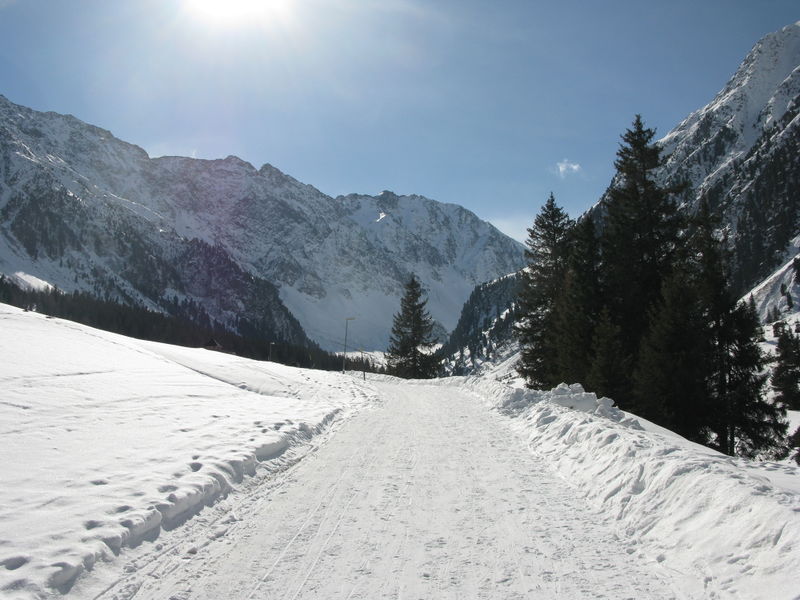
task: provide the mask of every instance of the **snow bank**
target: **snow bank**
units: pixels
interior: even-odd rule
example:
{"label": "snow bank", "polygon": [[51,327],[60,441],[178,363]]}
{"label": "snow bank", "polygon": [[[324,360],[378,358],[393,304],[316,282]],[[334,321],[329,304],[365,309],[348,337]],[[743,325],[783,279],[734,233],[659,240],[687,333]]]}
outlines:
{"label": "snow bank", "polygon": [[793,482],[800,483],[799,469],[770,463],[761,468],[720,454],[686,440],[614,408],[609,400],[584,391],[579,385],[562,385],[550,391],[528,390],[485,378],[470,378],[463,384],[491,401],[496,408],[516,418],[515,423],[527,437],[531,451],[541,456],[566,480],[582,492],[595,507],[618,521],[621,541],[630,553],[651,559],[678,575],[684,586],[680,595],[702,598],[799,598],[798,577],[800,570],[800,485],[778,485],[767,476],[770,469],[792,470]]}
{"label": "snow bank", "polygon": [[373,388],[347,376],[248,360],[221,353],[135,340],[0,304],[0,437],[4,459],[0,464],[0,593],[3,598],[28,598],[44,594],[49,587],[65,592],[83,571],[131,546],[158,536],[161,530],[176,527],[232,489],[259,468],[276,469],[289,462],[289,451],[321,430],[333,419],[342,417],[375,397]]}

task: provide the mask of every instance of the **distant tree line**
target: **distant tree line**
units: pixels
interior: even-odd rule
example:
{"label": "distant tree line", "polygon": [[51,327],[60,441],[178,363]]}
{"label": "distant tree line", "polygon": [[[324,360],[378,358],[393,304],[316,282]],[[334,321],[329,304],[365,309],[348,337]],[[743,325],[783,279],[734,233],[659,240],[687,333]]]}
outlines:
{"label": "distant tree line", "polygon": [[[292,366],[325,370],[342,370],[342,357],[325,351],[316,346],[303,346],[287,343],[268,334],[266,324],[240,318],[232,328],[211,318],[202,306],[190,299],[173,299],[169,314],[152,311],[143,306],[121,304],[109,299],[101,299],[84,292],[65,293],[55,288],[48,290],[30,290],[22,289],[0,274],[0,302],[49,315],[74,321],[93,327],[135,338],[192,347],[203,347],[213,339],[222,350],[239,356],[260,360],[268,360]],[[355,370],[377,371],[375,365],[367,359],[348,358],[348,368]]]}
{"label": "distant tree line", "polygon": [[686,186],[661,187],[653,174],[661,163],[660,148],[652,142],[655,134],[638,116],[622,138],[615,163],[616,177],[600,204],[598,222],[587,216],[575,223],[550,195],[528,232],[526,256],[528,261],[518,299],[521,318],[515,328],[522,350],[518,369],[530,387],[548,388],[563,382],[579,382],[599,395],[610,396],[621,407],[698,442],[711,446],[731,456],[778,456],[786,452],[785,400],[778,398],[772,403],[765,398],[765,358],[758,344],[763,336],[753,303],[738,303],[729,282],[725,244],[717,235],[717,224],[706,203],[690,218],[678,210],[679,201],[686,198]]}

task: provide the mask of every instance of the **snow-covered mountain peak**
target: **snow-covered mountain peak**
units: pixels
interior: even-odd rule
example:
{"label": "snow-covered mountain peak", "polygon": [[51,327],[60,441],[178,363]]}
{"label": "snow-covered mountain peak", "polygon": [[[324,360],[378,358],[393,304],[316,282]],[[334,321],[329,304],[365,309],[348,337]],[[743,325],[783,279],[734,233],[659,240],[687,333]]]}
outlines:
{"label": "snow-covered mountain peak", "polygon": [[228,165],[245,170],[249,172],[256,172],[255,167],[250,163],[234,155],[228,155],[226,158],[222,159],[222,163]]}
{"label": "snow-covered mountain peak", "polygon": [[692,213],[704,200],[721,220],[733,250],[732,274],[735,288],[742,294],[788,259],[789,246],[800,225],[800,147],[800,21],[766,36],[755,44],[729,81],[710,103],[691,114],[659,141],[665,160],[660,170],[660,180],[665,184],[689,183],[691,189],[685,209]]}
{"label": "snow-covered mountain peak", "polygon": [[[798,65],[797,59],[800,54],[800,21],[766,36],[755,45],[726,87],[720,93],[711,105],[721,107],[727,104],[738,103],[744,110],[745,117],[742,124],[762,128],[781,118],[786,110],[787,106],[776,101],[775,92],[789,85]],[[763,110],[767,106],[773,106],[773,111]]]}
{"label": "snow-covered mountain peak", "polygon": [[[237,286],[249,286],[247,277],[278,286],[281,298],[311,337],[331,350],[340,347],[340,317],[357,316],[353,342],[366,349],[385,349],[392,320],[409,273],[416,273],[429,290],[431,315],[446,329],[453,328],[460,309],[474,285],[522,267],[522,246],[460,206],[439,203],[421,196],[401,196],[387,191],[378,196],[354,195],[333,198],[265,163],[260,169],[234,155],[212,161],[174,156],[150,158],[143,149],[114,138],[110,132],[60,114],[36,112],[2,99],[0,113],[0,273],[24,272],[65,289],[99,290],[105,296],[142,300],[152,307],[178,291],[206,306],[210,316],[231,322],[239,317],[260,318],[221,281],[235,271]],[[168,260],[185,261],[195,275],[191,283]],[[132,257],[143,263],[166,262],[130,269]],[[214,262],[215,280],[204,261]]]}
{"label": "snow-covered mountain peak", "polygon": [[719,140],[734,142],[735,149],[740,154],[747,151],[767,127],[771,126],[782,118],[800,88],[800,73],[797,69],[800,62],[800,21],[766,36],[756,43],[727,84],[707,106],[693,113],[660,141],[666,154],[672,154],[671,161],[684,160],[710,134],[720,135]]}

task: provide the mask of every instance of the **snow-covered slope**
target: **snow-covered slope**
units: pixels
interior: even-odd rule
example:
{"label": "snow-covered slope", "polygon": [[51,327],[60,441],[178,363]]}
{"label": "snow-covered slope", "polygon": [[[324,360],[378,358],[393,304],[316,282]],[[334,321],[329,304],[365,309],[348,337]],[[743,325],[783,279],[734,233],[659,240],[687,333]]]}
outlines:
{"label": "snow-covered slope", "polygon": [[120,549],[157,537],[162,529],[171,529],[223,496],[249,476],[260,477],[291,464],[303,450],[298,444],[321,432],[332,420],[345,418],[375,397],[371,387],[337,373],[295,369],[272,363],[256,362],[221,353],[140,341],[0,304],[0,435],[4,455],[0,475],[0,598],[32,598],[48,588],[67,590],[75,578],[98,561],[112,558]]}
{"label": "snow-covered slope", "polygon": [[687,209],[694,210],[704,199],[720,217],[734,249],[733,279],[736,289],[743,292],[756,284],[786,259],[791,240],[800,232],[800,21],[766,36],[754,46],[732,78],[709,104],[691,114],[660,141],[666,160],[660,175],[665,182],[689,181],[692,192]]}
{"label": "snow-covered slope", "polygon": [[760,320],[765,323],[770,321],[770,315],[776,312],[783,318],[796,317],[800,310],[800,283],[795,266],[795,260],[800,260],[800,236],[794,239],[790,248],[794,253],[788,261],[783,264],[744,296],[741,300],[747,300],[752,297],[755,303]]}
{"label": "snow-covered slope", "polygon": [[[680,164],[684,175],[689,177],[696,190],[706,187],[722,174],[717,171],[737,158],[741,158],[769,128],[777,125],[794,105],[800,88],[800,21],[766,36],[755,44],[731,79],[709,104],[691,114],[660,141],[664,151],[669,157],[667,164],[674,170]],[[714,154],[708,152],[708,142],[716,143],[726,151]]]}
{"label": "snow-covered slope", "polygon": [[[266,165],[258,169],[235,157],[212,161],[178,157],[149,158],[142,149],[114,138],[111,133],[68,116],[33,111],[0,98],[0,273],[25,272],[66,290],[83,289],[161,307],[174,297],[197,299],[212,316],[232,324],[238,315],[253,319],[283,310],[273,298],[268,306],[253,299],[274,283],[282,300],[310,336],[324,347],[339,349],[344,317],[357,316],[352,333],[354,343],[367,349],[384,349],[405,280],[413,271],[428,289],[430,313],[447,330],[454,328],[459,309],[475,285],[521,268],[523,247],[460,206],[439,203],[420,196],[398,196],[387,191],[375,197],[355,195],[333,198]],[[299,334],[290,330],[287,314],[274,318],[295,342]]]}
{"label": "snow-covered slope", "polygon": [[440,351],[444,359],[444,370],[449,375],[461,375],[478,373],[482,364],[487,361],[491,362],[515,350],[513,327],[518,317],[515,306],[520,280],[520,273],[516,272],[476,287],[463,307],[457,325]]}

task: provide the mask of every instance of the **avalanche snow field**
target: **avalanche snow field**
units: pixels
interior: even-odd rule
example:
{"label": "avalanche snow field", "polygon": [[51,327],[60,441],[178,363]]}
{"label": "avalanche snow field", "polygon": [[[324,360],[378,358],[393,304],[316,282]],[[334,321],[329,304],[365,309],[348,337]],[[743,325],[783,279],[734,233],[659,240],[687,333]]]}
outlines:
{"label": "avalanche snow field", "polygon": [[784,464],[755,465],[722,456],[630,417],[574,385],[543,392],[519,390],[518,382],[484,379],[408,382],[379,376],[364,382],[354,376],[297,369],[200,350],[139,341],[0,305],[0,445],[0,598],[174,599],[341,598],[797,598],[800,567],[800,499],[797,468]]}

